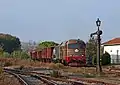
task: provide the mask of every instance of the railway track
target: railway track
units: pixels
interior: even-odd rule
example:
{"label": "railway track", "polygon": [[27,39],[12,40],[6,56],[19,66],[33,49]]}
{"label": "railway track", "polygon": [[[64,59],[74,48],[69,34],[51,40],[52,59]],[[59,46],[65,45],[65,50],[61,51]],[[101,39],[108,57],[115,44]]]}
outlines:
{"label": "railway track", "polygon": [[5,71],[6,72],[13,75],[17,78],[18,78],[18,79],[22,85],[84,85],[84,84],[80,82],[73,81],[63,80],[65,81],[61,80],[57,80],[56,78],[52,78],[44,75],[38,74],[40,75],[36,74],[38,75],[28,72],[28,73],[23,71],[10,69],[4,69]]}
{"label": "railway track", "polygon": [[[101,80],[97,79],[83,78],[83,76],[81,75],[72,74],[67,76],[69,82],[79,83],[80,82],[85,84],[86,85],[93,85],[91,84],[98,85],[117,85],[119,84],[114,84],[112,83],[114,82],[110,83],[112,81],[108,80],[110,81],[104,81],[102,78]],[[45,75],[47,74],[45,74],[42,72],[43,73],[36,72],[33,73]],[[73,84],[76,85],[81,85],[79,84]],[[117,81],[117,79],[115,83],[119,82]],[[56,79],[57,81],[57,78]],[[58,78],[58,80],[59,80],[59,79]],[[106,79],[105,78],[105,80],[106,80]]]}
{"label": "railway track", "polygon": [[[4,71],[12,75],[13,75],[18,79],[21,84],[22,85],[40,85],[40,84],[44,85],[43,82],[36,78],[30,75],[21,74],[17,72],[15,74],[15,71],[12,71],[6,70]],[[45,85],[46,85],[46,84],[45,83]]]}
{"label": "railway track", "polygon": [[4,71],[12,75],[14,75],[17,79],[18,77],[18,79],[22,85],[58,85],[58,83],[48,80],[40,76],[39,77],[35,75],[27,74],[19,71],[17,70],[13,70],[7,69]]}
{"label": "railway track", "polygon": [[[91,84],[98,85],[117,85],[119,84],[115,84],[104,82],[100,80],[99,81],[97,80],[93,80],[86,78],[82,78],[81,76],[81,79],[78,75],[74,75],[72,78],[72,76],[68,76],[68,78],[66,79],[58,78],[54,78],[49,75],[44,74],[46,73],[33,72],[29,71],[27,72],[28,71],[23,72],[18,70],[12,70],[15,71],[18,73],[20,73],[21,72],[27,74],[25,73],[29,74],[33,74],[29,77],[32,77],[42,81],[44,84],[41,84],[39,85],[44,85],[45,84],[46,85],[93,85]],[[32,84],[27,84],[30,85]],[[34,85],[33,83],[32,85]]]}

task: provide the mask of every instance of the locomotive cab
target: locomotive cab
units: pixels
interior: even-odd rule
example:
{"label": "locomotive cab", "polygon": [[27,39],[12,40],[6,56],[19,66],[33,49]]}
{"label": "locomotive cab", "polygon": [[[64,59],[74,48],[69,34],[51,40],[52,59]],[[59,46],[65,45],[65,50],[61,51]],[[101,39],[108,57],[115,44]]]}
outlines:
{"label": "locomotive cab", "polygon": [[85,46],[86,46],[84,42],[83,41],[78,39],[79,40],[75,39],[73,39],[69,40],[66,44],[67,52],[65,53],[67,53],[65,57],[65,59],[67,63],[67,64],[71,66],[72,65],[85,65],[86,63],[85,50]]}

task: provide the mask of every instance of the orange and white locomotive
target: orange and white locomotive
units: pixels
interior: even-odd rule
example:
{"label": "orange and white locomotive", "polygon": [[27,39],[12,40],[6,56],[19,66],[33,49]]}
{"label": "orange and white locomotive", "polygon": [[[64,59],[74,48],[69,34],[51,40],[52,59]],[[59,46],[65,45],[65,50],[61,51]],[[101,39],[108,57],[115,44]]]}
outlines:
{"label": "orange and white locomotive", "polygon": [[62,44],[54,48],[53,54],[55,59],[59,59],[58,60],[65,65],[68,65],[72,66],[76,65],[74,66],[79,65],[85,65],[86,63],[85,49],[86,45],[85,44],[82,40],[76,39],[71,39],[67,41],[60,43]]}

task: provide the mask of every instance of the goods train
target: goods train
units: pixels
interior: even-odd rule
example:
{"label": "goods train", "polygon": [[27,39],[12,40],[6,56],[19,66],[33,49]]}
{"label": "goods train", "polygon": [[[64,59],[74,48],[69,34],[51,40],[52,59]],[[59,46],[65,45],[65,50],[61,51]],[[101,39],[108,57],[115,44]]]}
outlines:
{"label": "goods train", "polygon": [[45,48],[39,51],[33,50],[30,52],[31,58],[34,59],[41,60],[39,61],[46,62],[58,62],[63,64],[65,65],[74,66],[78,65],[76,66],[81,66],[86,65],[86,59],[85,52],[86,44],[84,43],[85,42],[79,39],[70,39],[68,40],[64,42],[63,42],[57,46]]}

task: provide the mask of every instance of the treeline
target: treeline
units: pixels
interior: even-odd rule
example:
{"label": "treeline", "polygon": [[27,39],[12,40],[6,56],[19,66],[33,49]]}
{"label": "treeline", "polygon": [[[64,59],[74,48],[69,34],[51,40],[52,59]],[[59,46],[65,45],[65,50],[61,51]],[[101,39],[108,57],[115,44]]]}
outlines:
{"label": "treeline", "polygon": [[[21,45],[20,39],[18,37],[10,35],[11,34],[6,34],[0,33],[0,57],[4,57],[11,58],[9,57],[13,58],[17,58],[26,59],[30,58],[30,54],[29,56],[28,51],[30,47],[28,47],[26,51],[24,49],[20,49],[22,48]],[[42,50],[44,48],[58,45],[59,44],[52,41],[43,41],[45,42],[41,42],[36,46],[36,50]]]}
{"label": "treeline", "polygon": [[25,51],[24,53],[21,49],[21,43],[19,38],[15,36],[9,35],[11,34],[6,34],[0,33],[0,57],[12,57],[25,58],[29,58],[29,56]]}

